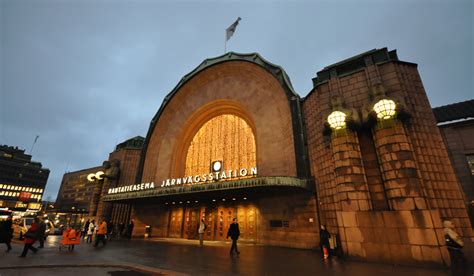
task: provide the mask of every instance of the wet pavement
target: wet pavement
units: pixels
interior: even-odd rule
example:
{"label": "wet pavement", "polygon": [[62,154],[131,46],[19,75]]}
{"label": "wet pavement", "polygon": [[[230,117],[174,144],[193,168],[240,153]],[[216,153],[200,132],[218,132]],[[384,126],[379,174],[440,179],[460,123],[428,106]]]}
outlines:
{"label": "wet pavement", "polygon": [[121,276],[146,276],[151,275],[144,273],[131,270],[113,267],[82,267],[78,268],[73,267],[71,268],[58,267],[54,268],[41,269],[37,268],[27,268],[5,269],[0,269],[0,276],[6,275],[11,276],[48,276],[52,275],[71,276],[80,275],[80,274],[89,276],[98,275]]}
{"label": "wet pavement", "polygon": [[[138,275],[134,269],[125,268],[141,267],[143,271],[148,271],[160,275],[186,274],[195,275],[315,275],[319,274],[328,275],[401,275],[405,276],[412,275],[450,275],[449,270],[424,267],[399,266],[361,262],[335,260],[323,261],[318,252],[310,250],[303,250],[247,244],[239,244],[240,255],[236,256],[229,255],[230,242],[205,242],[205,247],[199,247],[198,241],[164,239],[142,240],[116,240],[108,242],[107,246],[95,248],[88,244],[83,243],[70,252],[58,249],[59,236],[49,236],[45,248],[34,254],[30,252],[26,258],[18,258],[24,244],[14,243],[14,249],[9,253],[4,253],[0,243],[0,275],[28,275],[29,269],[13,269],[14,267],[37,266],[35,275],[75,275],[79,266],[84,266],[81,271],[90,275],[112,275],[109,271],[116,271],[117,275]],[[124,265],[120,270],[111,266]],[[60,270],[59,266],[65,267],[72,266],[66,269]],[[54,266],[49,269],[46,265]],[[18,274],[19,270],[25,273]],[[468,275],[474,275],[471,271]]]}

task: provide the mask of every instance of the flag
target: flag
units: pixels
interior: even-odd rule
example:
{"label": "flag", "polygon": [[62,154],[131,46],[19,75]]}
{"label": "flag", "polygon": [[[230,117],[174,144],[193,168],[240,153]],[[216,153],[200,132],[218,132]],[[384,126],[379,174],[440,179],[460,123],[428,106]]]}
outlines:
{"label": "flag", "polygon": [[231,25],[226,29],[226,41],[228,41],[233,35],[239,22],[241,19],[239,16],[238,19]]}
{"label": "flag", "polygon": [[34,143],[36,143],[39,137],[39,135],[37,135],[34,141]]}

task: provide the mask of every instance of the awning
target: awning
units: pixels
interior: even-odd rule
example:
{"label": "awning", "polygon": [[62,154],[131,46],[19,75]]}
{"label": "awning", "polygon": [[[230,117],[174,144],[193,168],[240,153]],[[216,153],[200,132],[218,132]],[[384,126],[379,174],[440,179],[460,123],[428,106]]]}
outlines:
{"label": "awning", "polygon": [[293,177],[257,177],[251,178],[230,181],[224,181],[205,184],[201,184],[167,187],[160,187],[150,190],[136,191],[113,194],[109,194],[102,197],[102,200],[107,202],[118,201],[123,201],[142,198],[165,197],[169,197],[175,195],[186,195],[210,192],[223,191],[230,190],[235,191],[239,189],[267,189],[282,187],[287,187],[300,189],[312,192],[313,188],[309,179],[304,179]]}

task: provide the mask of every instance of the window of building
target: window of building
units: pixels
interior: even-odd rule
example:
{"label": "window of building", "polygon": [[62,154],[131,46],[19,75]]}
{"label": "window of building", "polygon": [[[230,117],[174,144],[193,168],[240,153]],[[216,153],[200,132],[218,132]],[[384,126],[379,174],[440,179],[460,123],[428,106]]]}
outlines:
{"label": "window of building", "polygon": [[255,167],[256,165],[256,148],[255,137],[252,129],[246,121],[239,116],[228,114],[223,114],[215,117],[204,123],[194,136],[191,142],[187,152],[185,167],[185,175],[197,175],[206,174],[210,172],[211,161],[222,161],[224,171]]}

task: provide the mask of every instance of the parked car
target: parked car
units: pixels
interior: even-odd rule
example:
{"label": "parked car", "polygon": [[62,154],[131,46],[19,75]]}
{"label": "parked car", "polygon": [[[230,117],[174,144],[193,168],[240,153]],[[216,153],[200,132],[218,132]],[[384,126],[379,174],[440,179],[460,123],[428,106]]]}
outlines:
{"label": "parked car", "polygon": [[[34,217],[23,217],[14,221],[14,236],[18,236],[19,240],[23,240],[24,239],[24,235],[28,230],[31,226],[34,220]],[[51,235],[54,228],[54,225],[49,220],[45,220],[46,227],[45,236],[45,240],[50,233]]]}
{"label": "parked car", "polygon": [[19,240],[23,240],[24,239],[24,235],[28,230],[31,226],[34,220],[34,218],[32,217],[21,217],[23,218],[16,219],[14,222],[14,227],[13,225],[14,231],[14,236],[18,236]]}

